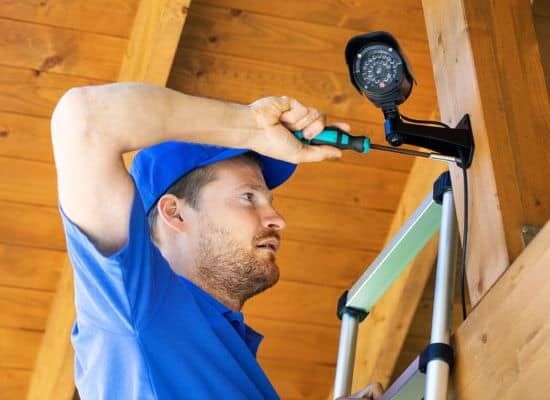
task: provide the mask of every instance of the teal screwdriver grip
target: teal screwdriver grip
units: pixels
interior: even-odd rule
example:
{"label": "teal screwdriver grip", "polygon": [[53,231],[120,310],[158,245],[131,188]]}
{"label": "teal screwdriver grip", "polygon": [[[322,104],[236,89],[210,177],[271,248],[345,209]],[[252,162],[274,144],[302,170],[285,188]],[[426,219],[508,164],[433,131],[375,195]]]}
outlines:
{"label": "teal screwdriver grip", "polygon": [[320,133],[311,139],[304,139],[302,131],[295,131],[294,134],[301,142],[310,145],[330,145],[343,150],[353,150],[362,153],[367,153],[370,149],[370,139],[365,136],[353,136],[342,130],[336,127],[327,127]]}

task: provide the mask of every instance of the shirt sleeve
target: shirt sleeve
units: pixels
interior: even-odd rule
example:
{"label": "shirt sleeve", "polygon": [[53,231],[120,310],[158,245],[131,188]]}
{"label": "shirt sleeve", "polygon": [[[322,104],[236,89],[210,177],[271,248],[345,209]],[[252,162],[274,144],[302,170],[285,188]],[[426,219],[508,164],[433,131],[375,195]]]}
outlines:
{"label": "shirt sleeve", "polygon": [[124,247],[112,255],[104,256],[95,246],[84,232],[67,217],[60,203],[59,207],[64,227],[68,252],[74,271],[75,302],[78,321],[83,319],[99,328],[122,334],[134,334],[149,318],[162,299],[171,275],[171,270],[150,238],[148,222],[139,193],[135,189],[128,230],[128,239]]}

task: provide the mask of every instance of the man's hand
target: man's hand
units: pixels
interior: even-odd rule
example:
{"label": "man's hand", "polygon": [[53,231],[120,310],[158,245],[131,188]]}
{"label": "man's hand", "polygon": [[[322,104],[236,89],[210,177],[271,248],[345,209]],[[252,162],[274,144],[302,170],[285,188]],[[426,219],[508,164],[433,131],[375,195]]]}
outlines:
{"label": "man's hand", "polygon": [[[258,100],[249,106],[254,113],[257,122],[263,133],[251,137],[247,147],[265,155],[295,163],[305,162],[320,161],[327,159],[341,157],[341,151],[334,147],[326,145],[318,146],[311,146],[305,145],[295,138],[292,132],[301,130],[306,139],[311,139],[322,131],[325,127],[325,116],[315,108],[304,106],[296,100],[282,95],[282,97],[269,97]],[[346,131],[350,130],[349,124],[343,123],[336,123],[335,125]]]}
{"label": "man's hand", "polygon": [[336,400],[359,399],[365,399],[376,400],[380,399],[383,395],[383,389],[380,383],[376,382],[370,384],[360,391],[348,397],[341,397]]}

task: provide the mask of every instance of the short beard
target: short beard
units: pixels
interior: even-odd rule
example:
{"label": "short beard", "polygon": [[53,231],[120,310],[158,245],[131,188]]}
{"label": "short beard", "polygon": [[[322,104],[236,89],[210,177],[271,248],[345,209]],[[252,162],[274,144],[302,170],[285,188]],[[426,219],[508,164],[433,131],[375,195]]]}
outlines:
{"label": "short beard", "polygon": [[[199,233],[199,244],[194,262],[195,268],[196,283],[212,295],[225,303],[235,304],[240,309],[247,299],[273,286],[279,280],[279,269],[275,261],[275,256],[270,253],[264,256],[260,257],[252,251],[245,248],[234,240],[229,230],[216,225],[208,216],[204,216]],[[264,232],[255,236],[251,243],[251,248],[262,239],[268,237],[279,236],[275,231]]]}

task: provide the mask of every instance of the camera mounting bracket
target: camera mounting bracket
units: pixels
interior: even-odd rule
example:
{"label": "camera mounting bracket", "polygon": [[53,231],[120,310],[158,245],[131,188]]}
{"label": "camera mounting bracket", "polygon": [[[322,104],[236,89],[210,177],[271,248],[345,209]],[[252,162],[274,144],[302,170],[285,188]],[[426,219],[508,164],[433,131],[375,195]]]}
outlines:
{"label": "camera mounting bracket", "polygon": [[465,114],[455,128],[436,127],[424,125],[403,122],[397,110],[393,110],[390,112],[385,112],[385,125],[386,140],[393,146],[399,146],[403,144],[408,144],[421,147],[435,151],[443,155],[454,157],[462,161],[459,166],[464,162],[466,169],[470,167],[473,158],[474,148],[474,144],[469,115]]}

